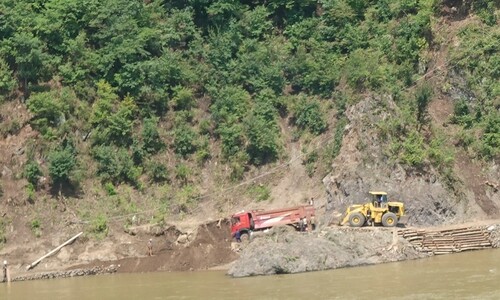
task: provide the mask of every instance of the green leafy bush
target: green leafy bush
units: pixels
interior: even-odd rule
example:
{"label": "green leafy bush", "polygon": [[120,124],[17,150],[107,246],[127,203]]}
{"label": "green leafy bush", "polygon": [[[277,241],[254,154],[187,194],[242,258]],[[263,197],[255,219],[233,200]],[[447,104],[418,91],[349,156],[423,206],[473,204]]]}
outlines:
{"label": "green leafy bush", "polygon": [[304,164],[306,168],[306,172],[307,172],[309,177],[311,177],[313,176],[316,169],[316,164],[319,158],[319,155],[317,151],[312,151],[306,155],[304,160],[303,163]]}
{"label": "green leafy bush", "polygon": [[118,145],[122,145],[127,146],[132,143],[132,133],[133,127],[135,120],[135,110],[136,108],[133,99],[126,97],[120,104],[117,111],[109,116],[108,121],[108,126],[103,128],[103,136],[104,140],[101,141],[104,143],[109,142],[113,142]]}
{"label": "green leafy bush", "polygon": [[144,120],[142,132],[141,134],[145,152],[149,154],[155,154],[162,150],[166,146],[161,139],[158,129],[158,118],[148,118]]}
{"label": "green leafy bush", "polygon": [[251,39],[245,39],[239,49],[237,61],[235,59],[235,65],[228,82],[244,87],[250,93],[255,93],[269,88],[276,93],[281,93],[285,83],[284,75],[282,70],[284,65],[280,51],[281,47],[277,47],[273,44],[280,45],[282,41],[268,39],[268,41],[264,43]]}
{"label": "green leafy bush", "polygon": [[224,124],[219,126],[219,127],[216,131],[220,138],[222,143],[222,153],[223,157],[227,159],[233,156],[237,153],[244,150],[244,127],[240,124],[228,125]]}
{"label": "green leafy bush", "polygon": [[63,123],[65,120],[66,115],[69,111],[69,107],[68,103],[62,99],[57,91],[50,92],[33,93],[28,100],[27,106],[34,116],[33,120],[31,121],[32,125],[43,133],[47,132],[47,127],[55,127]]}
{"label": "green leafy bush", "polygon": [[203,163],[210,159],[212,156],[210,149],[210,142],[208,138],[204,137],[202,137],[198,143],[198,147],[196,153],[196,159],[199,165],[203,165]]}
{"label": "green leafy bush", "polygon": [[28,183],[27,187],[26,185],[26,189],[27,201],[30,203],[34,203],[36,196],[36,186],[30,183]]}
{"label": "green leafy bush", "polygon": [[250,107],[250,103],[251,97],[247,91],[239,87],[233,86],[226,86],[214,95],[214,102],[210,109],[211,109],[213,117],[217,126],[224,124],[233,124],[242,120],[246,114]]}
{"label": "green leafy bush", "polygon": [[32,160],[30,160],[25,165],[23,174],[24,178],[26,178],[29,183],[36,187],[40,178],[43,174],[41,169],[39,165],[36,161]]}
{"label": "green leafy bush", "polygon": [[167,181],[169,177],[169,173],[167,168],[164,164],[151,160],[147,165],[147,169],[145,170],[149,173],[149,178],[154,182],[163,182]]}
{"label": "green leafy bush", "polygon": [[141,173],[141,169],[135,166],[132,158],[126,149],[109,146],[98,146],[93,149],[93,155],[98,164],[97,170],[97,174],[103,182],[111,182],[115,184],[126,182],[134,184],[138,184],[138,179]]}
{"label": "green leafy bush", "polygon": [[109,229],[108,225],[108,221],[106,216],[102,214],[98,214],[91,222],[90,227],[90,232],[96,235],[97,238],[104,238],[107,234]]}
{"label": "green leafy bush", "polygon": [[500,154],[500,113],[493,113],[486,118],[484,128],[484,132],[481,138],[480,152],[482,156],[491,159],[498,158]]}
{"label": "green leafy bush", "polygon": [[7,63],[4,58],[0,58],[0,102],[7,97],[13,92],[17,85],[17,83],[14,76]]}
{"label": "green leafy bush", "polygon": [[109,196],[113,196],[117,194],[117,192],[114,185],[110,182],[106,182],[104,185],[104,189],[105,189],[107,195]]}
{"label": "green leafy bush", "polygon": [[248,139],[247,153],[249,154],[250,162],[257,165],[267,163],[277,159],[280,151],[280,133],[277,121],[276,122],[278,114],[271,101],[259,100],[251,114],[246,121],[246,135]]}
{"label": "green leafy bush", "polygon": [[417,122],[419,122],[419,124],[424,124],[426,123],[426,119],[428,106],[431,100],[432,94],[432,88],[427,84],[425,84],[418,87],[415,93],[415,97],[417,110]]}
{"label": "green leafy bush", "polygon": [[295,54],[290,61],[285,67],[287,71],[287,76],[291,83],[294,90],[306,92],[326,97],[330,96],[338,84],[341,77],[341,73],[343,62],[337,54],[329,52],[327,44],[316,44],[310,45],[300,45],[297,49]]}
{"label": "green leafy bush", "polygon": [[42,226],[41,228],[41,223],[38,218],[37,220],[35,217],[30,223],[30,227],[32,231],[36,237],[40,237],[42,234],[42,230],[41,232]]}
{"label": "green leafy bush", "polygon": [[427,155],[431,161],[433,165],[442,170],[446,168],[451,168],[454,160],[454,155],[452,149],[448,146],[449,144],[446,139],[444,135],[440,134],[433,138],[430,143],[427,151]]}
{"label": "green leafy bush", "polygon": [[185,157],[190,154],[194,153],[196,150],[196,132],[192,128],[187,125],[180,125],[174,130],[173,137],[173,146],[176,153],[181,155]]}
{"label": "green leafy bush", "polygon": [[381,66],[383,61],[379,52],[367,49],[357,49],[350,55],[345,65],[345,72],[347,81],[351,87],[358,90],[371,89],[375,90],[380,87],[381,87],[385,79],[384,75],[384,71]]}
{"label": "green leafy bush", "polygon": [[423,137],[416,131],[412,131],[406,139],[402,142],[402,146],[401,160],[403,163],[413,167],[418,167],[422,166],[426,157],[426,150],[425,150]]}
{"label": "green leafy bush", "polygon": [[61,149],[52,151],[49,155],[49,174],[55,184],[61,184],[70,181],[70,177],[77,163],[76,157],[76,153],[73,147],[67,146]]}
{"label": "green leafy bush", "polygon": [[305,98],[301,98],[296,106],[293,110],[295,123],[299,128],[308,130],[312,133],[318,135],[325,131],[327,128],[327,124],[323,113],[320,106],[319,102],[315,100],[306,100]]}
{"label": "green leafy bush", "polygon": [[191,89],[184,87],[180,86],[175,88],[174,89],[174,97],[172,100],[173,106],[174,104],[175,109],[180,110],[189,110],[196,104],[193,91]]}
{"label": "green leafy bush", "polygon": [[186,185],[192,173],[192,170],[185,164],[181,163],[177,165],[176,164],[175,173],[175,177],[184,185]]}
{"label": "green leafy bush", "polygon": [[253,197],[256,202],[258,202],[265,201],[270,199],[271,195],[270,189],[266,186],[261,184],[259,185],[253,185],[248,189],[248,193],[249,193],[251,197]]}

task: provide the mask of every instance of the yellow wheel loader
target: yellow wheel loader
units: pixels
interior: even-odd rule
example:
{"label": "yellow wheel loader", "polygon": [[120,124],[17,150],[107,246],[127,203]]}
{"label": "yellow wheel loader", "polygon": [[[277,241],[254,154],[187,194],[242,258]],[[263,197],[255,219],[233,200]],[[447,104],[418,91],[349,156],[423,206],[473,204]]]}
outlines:
{"label": "yellow wheel loader", "polygon": [[395,227],[401,219],[405,216],[404,204],[401,202],[389,202],[387,199],[387,192],[370,192],[373,199],[371,202],[361,205],[358,204],[348,207],[339,225],[344,225],[348,223],[352,227],[360,227],[365,225],[370,225],[381,224],[385,227]]}

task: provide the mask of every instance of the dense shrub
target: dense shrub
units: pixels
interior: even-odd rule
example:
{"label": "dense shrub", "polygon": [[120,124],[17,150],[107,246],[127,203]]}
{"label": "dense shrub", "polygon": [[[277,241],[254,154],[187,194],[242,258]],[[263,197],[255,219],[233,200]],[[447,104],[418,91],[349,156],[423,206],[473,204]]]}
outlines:
{"label": "dense shrub", "polygon": [[241,121],[248,111],[250,107],[251,96],[248,92],[241,88],[236,86],[228,86],[215,93],[213,103],[211,107],[212,116],[215,120],[217,127],[221,124],[232,124]]}
{"label": "dense shrub", "polygon": [[294,113],[295,124],[300,128],[305,129],[317,135],[321,133],[327,129],[327,124],[319,102],[315,100],[307,100],[301,97],[297,104],[293,109]]}
{"label": "dense shrub", "polygon": [[56,91],[49,92],[33,93],[30,97],[27,104],[29,110],[33,113],[34,117],[32,121],[33,126],[45,134],[47,127],[54,127],[59,125],[65,121],[66,114],[69,112],[69,107],[68,102],[60,98],[60,94]]}
{"label": "dense shrub", "polygon": [[432,93],[432,89],[431,88],[428,84],[425,84],[418,87],[415,93],[415,97],[417,110],[417,122],[420,124],[424,124],[426,123],[426,119],[428,106],[431,100]]}
{"label": "dense shrub", "polygon": [[150,161],[149,161],[147,165],[146,170],[148,173],[150,180],[154,182],[163,182],[167,181],[169,177],[169,173],[167,167],[163,164],[152,160]]}
{"label": "dense shrub", "polygon": [[192,128],[185,124],[184,125],[180,125],[174,130],[173,137],[173,146],[176,153],[181,155],[185,157],[186,156],[195,152],[196,150],[196,137],[197,137],[196,133]]}
{"label": "dense shrub", "polygon": [[7,63],[3,58],[0,58],[0,102],[7,97],[13,92],[16,87],[17,83],[14,76]]}
{"label": "dense shrub", "polygon": [[143,147],[145,152],[149,154],[156,154],[165,147],[165,145],[160,136],[158,129],[158,118],[148,118],[144,120],[141,136],[144,145]]}
{"label": "dense shrub", "polygon": [[103,182],[111,182],[115,184],[126,182],[136,184],[139,176],[141,173],[141,169],[135,166],[132,157],[126,149],[122,148],[118,148],[111,146],[99,146],[94,148],[93,155],[98,164],[97,173]]}
{"label": "dense shrub", "polygon": [[77,163],[75,150],[72,146],[68,145],[59,149],[58,149],[51,152],[48,159],[49,163],[49,174],[52,179],[54,184],[62,184],[70,181],[70,177]]}
{"label": "dense shrub", "polygon": [[23,174],[24,178],[26,178],[29,183],[36,187],[40,178],[43,174],[41,169],[39,165],[36,161],[32,160],[30,160],[25,165]]}
{"label": "dense shrub", "polygon": [[246,135],[248,138],[247,152],[252,163],[257,165],[273,161],[277,159],[280,151],[280,134],[278,125],[276,121],[278,114],[271,101],[260,100],[256,102],[256,106],[246,121]]}
{"label": "dense shrub", "polygon": [[222,143],[222,153],[224,158],[229,158],[233,156],[239,152],[244,150],[244,128],[241,124],[227,125],[223,124],[216,131],[220,138]]}
{"label": "dense shrub", "polygon": [[423,137],[417,132],[413,131],[409,135],[401,144],[401,161],[409,166],[418,167],[422,166],[426,157],[426,152],[425,150]]}
{"label": "dense shrub", "polygon": [[176,110],[189,110],[194,106],[196,102],[195,101],[194,94],[192,90],[184,87],[179,86],[179,87],[174,88],[174,97],[172,101],[173,104]]}

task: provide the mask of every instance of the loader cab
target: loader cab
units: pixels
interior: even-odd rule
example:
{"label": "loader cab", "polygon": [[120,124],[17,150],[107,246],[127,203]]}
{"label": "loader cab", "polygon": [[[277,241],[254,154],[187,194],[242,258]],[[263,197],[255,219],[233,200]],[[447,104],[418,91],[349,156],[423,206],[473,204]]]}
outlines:
{"label": "loader cab", "polygon": [[370,191],[372,192],[368,192],[372,195],[372,203],[374,207],[379,208],[387,208],[388,206],[388,199],[387,194],[386,192]]}

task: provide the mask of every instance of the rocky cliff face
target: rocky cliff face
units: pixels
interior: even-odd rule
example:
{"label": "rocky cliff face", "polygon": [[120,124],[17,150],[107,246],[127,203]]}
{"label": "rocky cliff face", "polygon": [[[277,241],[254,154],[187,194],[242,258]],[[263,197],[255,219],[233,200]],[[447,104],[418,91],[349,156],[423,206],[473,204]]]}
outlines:
{"label": "rocky cliff face", "polygon": [[470,174],[462,174],[460,157],[456,163],[455,172],[455,181],[451,183],[442,178],[437,171],[431,168],[417,172],[405,170],[400,164],[387,158],[388,146],[378,137],[377,128],[379,122],[391,117],[386,111],[397,108],[391,99],[365,99],[346,111],[348,122],[344,132],[343,145],[340,153],[333,162],[332,172],[323,179],[327,194],[325,201],[326,215],[342,212],[350,205],[369,202],[368,191],[379,190],[388,192],[390,201],[401,201],[405,203],[410,225],[431,225],[462,222],[468,220],[493,216],[498,212],[499,194],[482,181],[491,178],[498,178],[499,174],[497,169],[489,168],[487,173],[479,169],[475,176],[484,176],[474,182],[469,178]]}

